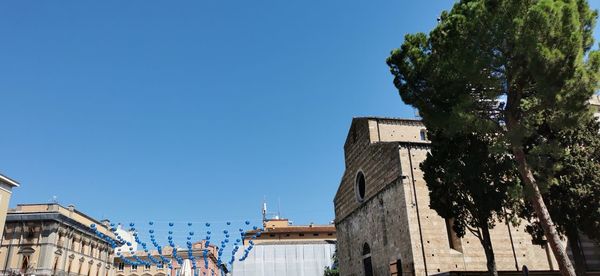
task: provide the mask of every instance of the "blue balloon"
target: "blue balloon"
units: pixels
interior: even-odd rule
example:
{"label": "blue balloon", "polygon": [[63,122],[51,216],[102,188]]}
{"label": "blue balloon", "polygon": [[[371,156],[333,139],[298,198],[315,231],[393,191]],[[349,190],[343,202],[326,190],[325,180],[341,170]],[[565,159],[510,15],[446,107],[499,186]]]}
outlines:
{"label": "blue balloon", "polygon": [[187,225],[189,226],[192,226],[192,223],[190,222],[189,221]]}
{"label": "blue balloon", "polygon": [[172,227],[174,224],[175,223],[170,222],[169,225],[170,226]]}
{"label": "blue balloon", "polygon": [[150,220],[149,225],[153,225],[155,223],[151,221]]}
{"label": "blue balloon", "polygon": [[194,235],[194,232],[189,232],[189,235],[192,236]]}
{"label": "blue balloon", "polygon": [[207,222],[205,225],[207,226],[205,227],[210,227],[210,223]]}
{"label": "blue balloon", "polygon": [[135,224],[133,222],[129,224],[132,228]]}

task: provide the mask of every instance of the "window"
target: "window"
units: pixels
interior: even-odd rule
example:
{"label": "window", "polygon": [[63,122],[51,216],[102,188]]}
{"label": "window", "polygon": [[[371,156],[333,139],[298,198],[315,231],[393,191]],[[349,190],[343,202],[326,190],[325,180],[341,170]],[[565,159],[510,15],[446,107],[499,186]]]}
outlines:
{"label": "window", "polygon": [[147,263],[144,267],[144,268],[146,271],[150,270],[151,266],[148,264]]}
{"label": "window", "polygon": [[25,255],[24,254],[21,268],[21,272],[24,274],[26,274],[29,268],[29,260],[30,256],[29,255]]}
{"label": "window", "polygon": [[445,219],[447,234],[449,246],[450,248],[460,252],[462,252],[462,243],[461,239],[457,236],[455,231],[452,228],[454,224],[454,220],[452,219]]}
{"label": "window", "polygon": [[370,247],[366,242],[363,246],[363,263],[364,275],[367,276],[373,276],[372,263],[371,256],[371,252]]}
{"label": "window", "polygon": [[389,266],[390,272],[390,276],[402,276],[403,271],[402,270],[402,263],[400,259],[399,259],[391,263],[390,264],[390,268]]}
{"label": "window", "polygon": [[59,259],[57,256],[54,261],[53,270],[53,275],[56,275],[57,273]]}
{"label": "window", "polygon": [[123,271],[124,269],[124,263],[120,262],[119,264],[118,262],[118,269],[119,271]]}
{"label": "window", "polygon": [[314,233],[313,236],[319,236],[319,234],[318,233]]}
{"label": "window", "polygon": [[300,233],[299,236],[301,236],[301,237],[305,235],[302,233]]}
{"label": "window", "polygon": [[424,141],[428,140],[427,133],[428,132],[424,129],[423,128],[420,132],[420,140]]}
{"label": "window", "polygon": [[355,181],[355,189],[357,197],[358,202],[362,202],[364,199],[366,188],[365,177],[362,171],[359,171],[357,174]]}
{"label": "window", "polygon": [[131,266],[131,270],[136,271],[138,267],[137,264],[132,264]]}

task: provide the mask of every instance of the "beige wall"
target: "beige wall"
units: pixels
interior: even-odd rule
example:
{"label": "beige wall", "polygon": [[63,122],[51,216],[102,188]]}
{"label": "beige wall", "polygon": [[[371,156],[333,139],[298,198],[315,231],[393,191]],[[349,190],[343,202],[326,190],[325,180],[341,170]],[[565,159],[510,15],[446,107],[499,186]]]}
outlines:
{"label": "beige wall", "polygon": [[4,226],[11,196],[12,192],[12,188],[19,186],[19,183],[1,174],[0,175],[0,238],[4,230]]}
{"label": "beige wall", "polygon": [[6,218],[7,213],[11,196],[11,191],[4,188],[0,187],[0,236],[3,234]]}

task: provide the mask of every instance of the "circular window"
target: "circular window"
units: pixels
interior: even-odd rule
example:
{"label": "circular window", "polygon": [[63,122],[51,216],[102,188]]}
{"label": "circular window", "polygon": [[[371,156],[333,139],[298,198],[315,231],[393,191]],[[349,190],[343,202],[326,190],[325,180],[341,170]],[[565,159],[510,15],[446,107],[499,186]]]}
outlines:
{"label": "circular window", "polygon": [[364,199],[366,187],[365,178],[364,173],[363,175],[362,171],[359,171],[356,177],[355,189],[358,201],[363,201]]}

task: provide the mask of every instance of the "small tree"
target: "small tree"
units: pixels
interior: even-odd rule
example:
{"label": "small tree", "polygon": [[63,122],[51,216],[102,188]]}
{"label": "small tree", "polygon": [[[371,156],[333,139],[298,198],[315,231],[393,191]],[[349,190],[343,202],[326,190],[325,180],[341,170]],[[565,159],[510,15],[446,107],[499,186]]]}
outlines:
{"label": "small tree", "polygon": [[455,134],[450,137],[446,136],[440,131],[431,131],[429,136],[432,143],[432,148],[426,159],[421,165],[430,195],[430,207],[436,211],[442,217],[453,220],[453,229],[459,237],[463,237],[467,230],[479,239],[486,256],[488,271],[490,275],[498,275],[495,260],[490,234],[489,230],[495,226],[496,222],[504,219],[508,215],[505,211],[510,202],[509,192],[517,187],[513,163],[509,155],[490,152],[489,148],[491,137],[484,138],[473,134]]}
{"label": "small tree", "polygon": [[[586,0],[524,0],[520,1],[482,0],[462,0],[455,4],[451,11],[442,13],[439,24],[428,36],[424,34],[407,35],[401,48],[394,50],[387,61],[395,78],[394,82],[405,102],[418,108],[425,124],[429,128],[450,132],[476,133],[481,136],[490,135],[499,135],[495,146],[502,147],[513,156],[525,188],[525,193],[539,220],[563,275],[576,275],[561,240],[543,199],[542,194],[551,183],[537,178],[528,153],[526,142],[530,137],[538,135],[536,127],[542,123],[555,130],[572,129],[579,120],[587,120],[591,115],[585,104],[598,87],[600,76],[600,52],[590,50],[593,43],[592,31],[598,13],[591,10]],[[556,151],[551,146],[539,150]],[[551,156],[557,152],[546,152]]]}

